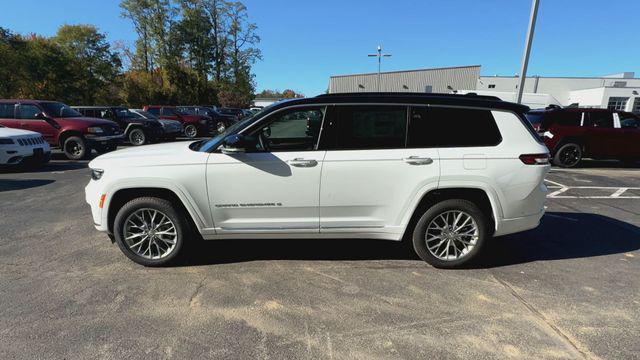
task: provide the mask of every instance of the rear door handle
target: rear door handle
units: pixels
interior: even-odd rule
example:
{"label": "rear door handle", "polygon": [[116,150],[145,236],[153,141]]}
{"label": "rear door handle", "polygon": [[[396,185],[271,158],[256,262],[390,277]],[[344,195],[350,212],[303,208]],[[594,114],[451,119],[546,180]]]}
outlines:
{"label": "rear door handle", "polygon": [[288,164],[292,166],[299,167],[314,167],[319,163],[315,160],[311,160],[300,158],[296,158],[288,161]]}
{"label": "rear door handle", "polygon": [[427,165],[433,163],[433,159],[428,157],[411,156],[409,157],[404,159],[405,162],[411,165]]}

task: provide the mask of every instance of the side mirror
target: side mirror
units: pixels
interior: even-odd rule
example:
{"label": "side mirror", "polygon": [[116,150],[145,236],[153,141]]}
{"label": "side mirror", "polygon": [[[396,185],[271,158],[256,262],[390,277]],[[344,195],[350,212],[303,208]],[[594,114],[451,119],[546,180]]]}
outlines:
{"label": "side mirror", "polygon": [[257,142],[254,138],[241,135],[228,135],[223,141],[221,149],[222,153],[225,154],[230,155],[255,151],[257,147]]}

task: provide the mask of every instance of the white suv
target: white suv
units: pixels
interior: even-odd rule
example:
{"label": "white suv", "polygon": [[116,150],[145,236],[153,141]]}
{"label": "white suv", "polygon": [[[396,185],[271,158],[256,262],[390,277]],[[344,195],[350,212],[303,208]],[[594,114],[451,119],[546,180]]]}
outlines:
{"label": "white suv", "polygon": [[174,260],[193,239],[340,238],[361,238],[395,240],[410,239],[416,252],[423,260],[437,267],[456,267],[473,260],[491,237],[535,228],[543,214],[546,188],[542,181],[549,169],[549,153],[524,117],[527,107],[500,101],[496,98],[471,95],[405,94],[365,93],[361,94],[334,94],[277,103],[231,126],[226,132],[206,141],[170,143],[127,149],[102,155],[91,162],[92,179],[86,188],[86,201],[90,204],[96,229],[110,233],[126,256],[138,263],[149,266],[164,265]]}

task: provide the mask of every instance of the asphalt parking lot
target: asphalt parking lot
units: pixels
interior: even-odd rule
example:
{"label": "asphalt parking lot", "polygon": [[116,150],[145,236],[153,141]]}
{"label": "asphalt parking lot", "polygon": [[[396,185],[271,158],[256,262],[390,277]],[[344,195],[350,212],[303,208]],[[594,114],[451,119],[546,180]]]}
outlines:
{"label": "asphalt parking lot", "polygon": [[538,229],[493,240],[484,261],[475,268],[453,271],[437,270],[418,260],[403,244],[369,240],[295,240],[223,241],[200,244],[186,262],[176,267],[155,269],[141,267],[126,259],[107,237],[94,230],[83,190],[90,177],[85,162],[70,162],[57,157],[43,169],[20,172],[5,171],[0,174],[0,359],[20,359],[257,358],[262,359],[375,358],[496,358],[607,359],[640,358],[640,168],[623,168],[614,162],[591,162],[577,170],[553,170],[547,179],[550,190],[547,213]]}

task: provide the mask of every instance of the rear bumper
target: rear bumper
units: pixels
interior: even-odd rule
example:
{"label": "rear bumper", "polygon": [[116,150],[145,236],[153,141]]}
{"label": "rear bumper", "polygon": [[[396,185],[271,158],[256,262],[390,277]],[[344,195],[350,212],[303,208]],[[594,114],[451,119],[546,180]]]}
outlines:
{"label": "rear bumper", "polygon": [[541,219],[546,211],[543,208],[539,213],[532,215],[521,217],[509,219],[503,219],[498,223],[494,236],[500,236],[524,231],[529,230],[535,228],[539,225]]}

